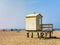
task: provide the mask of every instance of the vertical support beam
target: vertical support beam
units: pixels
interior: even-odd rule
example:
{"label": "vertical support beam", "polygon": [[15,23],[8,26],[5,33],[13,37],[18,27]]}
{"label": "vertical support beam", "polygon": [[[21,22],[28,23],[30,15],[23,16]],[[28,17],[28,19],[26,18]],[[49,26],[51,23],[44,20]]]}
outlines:
{"label": "vertical support beam", "polygon": [[42,31],[40,34],[40,38],[43,38],[44,33]]}
{"label": "vertical support beam", "polygon": [[51,29],[52,27],[52,31],[51,34],[53,34],[53,23]]}
{"label": "vertical support beam", "polygon": [[39,39],[39,33],[37,31],[37,35]]}
{"label": "vertical support beam", "polygon": [[29,31],[27,34],[27,38],[29,38]]}
{"label": "vertical support beam", "polygon": [[32,39],[33,37],[33,31],[31,37]]}
{"label": "vertical support beam", "polygon": [[45,38],[44,36],[45,40],[47,37],[47,33],[49,32],[45,32]]}
{"label": "vertical support beam", "polygon": [[51,32],[49,32],[49,38],[51,38]]}

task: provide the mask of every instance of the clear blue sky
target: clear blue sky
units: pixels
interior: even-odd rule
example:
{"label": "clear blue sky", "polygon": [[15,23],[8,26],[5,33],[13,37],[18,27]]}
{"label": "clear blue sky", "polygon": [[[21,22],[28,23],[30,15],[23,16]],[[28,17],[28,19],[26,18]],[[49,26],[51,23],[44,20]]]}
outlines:
{"label": "clear blue sky", "polygon": [[0,29],[4,29],[3,28],[5,29],[16,28],[20,29],[18,28],[25,28],[25,16],[28,14],[30,14],[34,12],[39,13],[41,13],[43,17],[43,23],[50,23],[54,24],[54,28],[60,28],[60,0],[0,0]]}

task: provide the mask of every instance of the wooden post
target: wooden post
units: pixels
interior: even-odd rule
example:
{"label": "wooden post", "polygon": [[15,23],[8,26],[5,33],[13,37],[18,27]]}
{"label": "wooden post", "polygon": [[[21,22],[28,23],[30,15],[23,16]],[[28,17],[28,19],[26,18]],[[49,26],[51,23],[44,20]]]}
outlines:
{"label": "wooden post", "polygon": [[40,34],[40,38],[43,38],[44,33],[42,31]]}
{"label": "wooden post", "polygon": [[49,38],[51,38],[51,32],[49,32]]}
{"label": "wooden post", "polygon": [[45,40],[47,37],[47,33],[49,32],[45,32],[45,38],[44,36]]}
{"label": "wooden post", "polygon": [[29,39],[29,33],[28,31],[27,36]]}
{"label": "wooden post", "polygon": [[33,37],[33,31],[31,37],[32,39]]}
{"label": "wooden post", "polygon": [[37,31],[37,35],[39,39],[39,33]]}

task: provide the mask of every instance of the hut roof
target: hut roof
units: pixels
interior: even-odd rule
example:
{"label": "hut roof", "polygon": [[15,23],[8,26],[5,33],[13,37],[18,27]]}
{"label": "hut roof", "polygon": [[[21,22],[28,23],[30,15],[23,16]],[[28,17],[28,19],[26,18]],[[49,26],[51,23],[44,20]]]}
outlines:
{"label": "hut roof", "polygon": [[28,17],[37,17],[39,14],[42,18],[42,15],[38,13],[34,14],[30,14],[25,16]]}

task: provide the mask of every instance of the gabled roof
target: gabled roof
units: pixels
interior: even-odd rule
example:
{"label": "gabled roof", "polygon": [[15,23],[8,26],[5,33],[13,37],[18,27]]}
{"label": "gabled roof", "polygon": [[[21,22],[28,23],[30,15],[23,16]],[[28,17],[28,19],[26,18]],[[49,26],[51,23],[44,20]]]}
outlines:
{"label": "gabled roof", "polygon": [[39,14],[42,18],[42,15],[38,13],[34,14],[30,14],[25,16],[28,17],[37,17]]}

